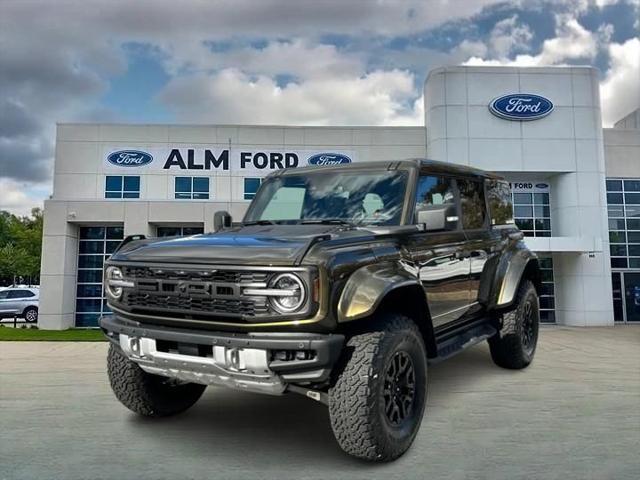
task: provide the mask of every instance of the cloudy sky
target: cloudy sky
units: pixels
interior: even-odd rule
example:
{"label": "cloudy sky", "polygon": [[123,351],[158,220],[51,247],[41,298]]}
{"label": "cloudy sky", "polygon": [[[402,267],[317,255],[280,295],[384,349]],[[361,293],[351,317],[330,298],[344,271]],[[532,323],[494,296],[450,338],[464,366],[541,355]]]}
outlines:
{"label": "cloudy sky", "polygon": [[559,65],[566,64],[595,65],[601,70],[601,94],[605,127],[640,106],[640,0],[235,0],[231,1],[179,0],[75,0],[0,0],[0,207],[22,215],[50,194],[56,122],[232,123],[318,125],[423,125],[422,87],[426,72],[436,66],[447,64]]}

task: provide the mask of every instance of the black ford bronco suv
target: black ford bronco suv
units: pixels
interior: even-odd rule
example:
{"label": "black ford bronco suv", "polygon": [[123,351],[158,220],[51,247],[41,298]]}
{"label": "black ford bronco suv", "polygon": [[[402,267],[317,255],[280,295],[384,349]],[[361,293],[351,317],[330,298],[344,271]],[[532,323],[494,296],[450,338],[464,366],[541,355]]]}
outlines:
{"label": "black ford bronco suv", "polygon": [[208,384],[274,395],[297,393],[326,404],[336,440],[346,453],[372,461],[395,460],[410,447],[421,423],[427,395],[427,366],[487,339],[493,360],[501,367],[520,370],[531,363],[538,338],[540,273],[537,257],[527,249],[513,219],[509,184],[497,176],[474,169],[425,160],[408,160],[282,170],[266,177],[240,225],[234,227],[227,212],[216,213],[216,233],[165,239],[127,238],[105,265],[105,288],[113,315],[101,317],[100,325],[110,341],[108,373],[115,396],[127,407],[138,414],[157,418],[182,412],[196,403]]}

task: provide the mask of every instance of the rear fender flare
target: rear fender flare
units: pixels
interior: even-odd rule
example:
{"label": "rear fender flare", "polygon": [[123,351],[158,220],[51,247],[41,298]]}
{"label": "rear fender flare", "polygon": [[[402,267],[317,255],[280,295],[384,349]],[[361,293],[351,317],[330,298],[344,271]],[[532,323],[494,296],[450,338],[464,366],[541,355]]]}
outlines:
{"label": "rear fender flare", "polygon": [[534,278],[532,280],[538,291],[540,285],[538,257],[532,252],[525,247],[523,242],[520,242],[505,252],[496,270],[492,299],[493,307],[499,309],[511,306],[516,296],[518,288],[524,273],[527,268],[533,268],[535,273]]}

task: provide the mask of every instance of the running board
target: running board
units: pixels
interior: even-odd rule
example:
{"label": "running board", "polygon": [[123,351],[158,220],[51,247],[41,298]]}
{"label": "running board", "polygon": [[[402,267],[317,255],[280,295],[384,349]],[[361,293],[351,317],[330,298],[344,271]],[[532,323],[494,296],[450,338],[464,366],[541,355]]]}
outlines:
{"label": "running board", "polygon": [[496,328],[486,322],[466,330],[459,334],[445,340],[437,345],[437,356],[429,360],[430,363],[437,363],[443,360],[447,359],[468,348],[495,335],[497,332]]}

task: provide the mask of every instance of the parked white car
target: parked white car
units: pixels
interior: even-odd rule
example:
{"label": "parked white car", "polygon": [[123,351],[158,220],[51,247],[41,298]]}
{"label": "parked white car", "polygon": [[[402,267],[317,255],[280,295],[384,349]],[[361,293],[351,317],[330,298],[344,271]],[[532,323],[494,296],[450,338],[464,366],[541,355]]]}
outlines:
{"label": "parked white car", "polygon": [[35,323],[38,319],[39,293],[39,288],[33,287],[28,287],[17,286],[0,289],[0,318],[12,318],[15,316],[23,318],[30,323]]}

